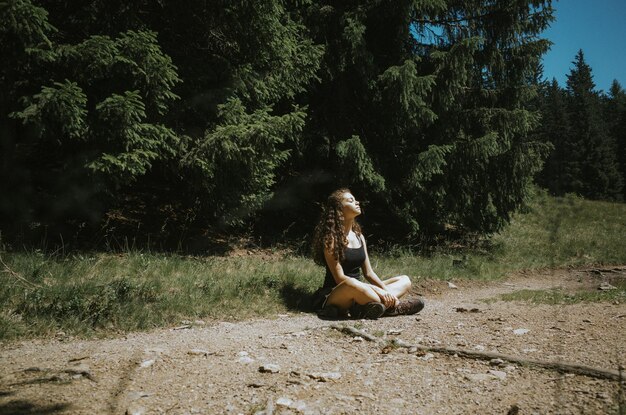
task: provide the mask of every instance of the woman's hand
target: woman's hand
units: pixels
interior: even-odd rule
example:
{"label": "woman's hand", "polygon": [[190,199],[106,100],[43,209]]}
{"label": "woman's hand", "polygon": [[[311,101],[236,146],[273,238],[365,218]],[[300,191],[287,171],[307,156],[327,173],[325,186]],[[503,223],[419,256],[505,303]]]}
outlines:
{"label": "woman's hand", "polygon": [[388,308],[395,307],[399,302],[398,298],[392,294],[385,290],[380,289],[377,293],[379,296],[381,301],[386,308]]}

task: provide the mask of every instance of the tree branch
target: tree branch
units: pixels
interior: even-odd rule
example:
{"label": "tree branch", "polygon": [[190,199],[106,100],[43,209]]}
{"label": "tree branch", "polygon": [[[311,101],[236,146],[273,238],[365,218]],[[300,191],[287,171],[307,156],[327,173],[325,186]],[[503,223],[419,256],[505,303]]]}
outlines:
{"label": "tree branch", "polygon": [[390,342],[381,339],[350,326],[339,326],[333,325],[331,328],[350,335],[359,336],[369,341],[386,344],[390,343],[396,346],[407,348],[411,348],[427,352],[432,352],[479,360],[487,360],[498,359],[526,366],[537,367],[603,379],[621,381],[625,380],[621,366],[619,371],[597,368],[578,364],[563,362],[551,362],[533,359],[525,359],[517,356],[513,356],[499,353],[474,351],[445,347],[434,347],[418,345],[411,345],[401,340],[395,339]]}

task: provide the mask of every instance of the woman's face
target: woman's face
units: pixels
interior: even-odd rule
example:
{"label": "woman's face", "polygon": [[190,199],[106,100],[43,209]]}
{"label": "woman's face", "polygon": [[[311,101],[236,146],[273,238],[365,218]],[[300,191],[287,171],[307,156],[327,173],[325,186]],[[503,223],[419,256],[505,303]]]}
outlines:
{"label": "woman's face", "polygon": [[342,195],[342,211],[345,219],[351,219],[361,214],[361,209],[360,204],[351,193],[347,192]]}

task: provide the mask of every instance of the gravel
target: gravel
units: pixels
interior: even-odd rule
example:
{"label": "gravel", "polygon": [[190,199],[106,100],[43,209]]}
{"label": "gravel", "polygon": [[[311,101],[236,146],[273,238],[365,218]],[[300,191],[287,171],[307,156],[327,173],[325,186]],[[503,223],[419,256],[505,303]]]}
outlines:
{"label": "gravel", "polygon": [[[418,315],[367,320],[324,321],[311,314],[295,312],[262,319],[234,323],[206,321],[204,325],[181,326],[101,340],[79,340],[67,337],[0,344],[0,413],[137,414],[334,414],[357,413],[402,414],[449,414],[470,413],[493,414],[591,414],[618,413],[626,400],[618,382],[516,365],[503,361],[484,361],[435,353],[424,353],[414,348],[381,346],[387,340],[399,339],[408,344],[480,350],[549,361],[562,361],[615,370],[626,365],[626,304],[612,302],[547,305],[497,301],[497,295],[524,289],[579,289],[599,286],[598,277],[588,270],[548,270],[511,276],[504,282],[464,282],[454,288],[444,281],[423,281],[414,289],[426,297],[426,308]],[[348,324],[383,341],[373,342],[331,329],[334,324]],[[622,267],[612,277],[626,278],[626,268]]]}

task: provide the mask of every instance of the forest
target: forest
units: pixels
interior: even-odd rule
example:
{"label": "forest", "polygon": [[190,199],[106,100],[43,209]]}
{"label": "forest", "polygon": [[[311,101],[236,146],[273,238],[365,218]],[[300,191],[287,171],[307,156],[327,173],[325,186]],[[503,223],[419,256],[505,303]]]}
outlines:
{"label": "forest", "polygon": [[597,90],[582,50],[573,59],[566,86],[544,77],[540,60],[551,44],[541,36],[554,18],[552,1],[420,0],[313,1],[309,0],[192,1],[88,1],[9,0],[0,3],[0,87],[0,244],[9,247],[62,245],[70,249],[118,249],[131,246],[201,253],[232,237],[246,237],[262,243],[308,241],[319,214],[319,205],[332,190],[347,185],[363,202],[365,231],[384,243],[424,246],[499,232],[524,205],[537,185],[556,195],[574,194],[593,200],[624,201],[625,195],[626,92],[616,80],[608,92]]}

